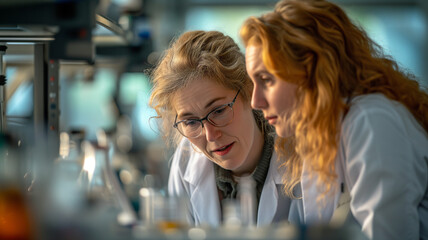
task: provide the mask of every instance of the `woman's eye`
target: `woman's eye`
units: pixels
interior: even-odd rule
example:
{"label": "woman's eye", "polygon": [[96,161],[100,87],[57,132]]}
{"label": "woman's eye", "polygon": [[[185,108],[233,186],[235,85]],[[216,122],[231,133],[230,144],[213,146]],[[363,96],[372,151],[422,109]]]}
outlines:
{"label": "woman's eye", "polygon": [[223,107],[216,109],[213,113],[213,114],[218,115],[222,114],[225,110],[226,108],[227,107]]}
{"label": "woman's eye", "polygon": [[187,120],[182,123],[186,126],[192,126],[198,123],[197,122],[196,120]]}
{"label": "woman's eye", "polygon": [[260,80],[265,83],[268,83],[272,81],[273,80],[269,77],[261,77]]}
{"label": "woman's eye", "polygon": [[264,84],[268,84],[272,82],[273,80],[271,76],[267,75],[260,75],[259,78],[260,82],[262,82]]}

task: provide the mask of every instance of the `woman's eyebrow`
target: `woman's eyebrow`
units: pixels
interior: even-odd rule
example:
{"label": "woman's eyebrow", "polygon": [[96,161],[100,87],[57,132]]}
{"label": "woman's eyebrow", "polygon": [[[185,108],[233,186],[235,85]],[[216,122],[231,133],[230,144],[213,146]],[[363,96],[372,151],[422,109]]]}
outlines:
{"label": "woman's eyebrow", "polygon": [[[204,108],[208,108],[212,106],[214,103],[218,101],[227,98],[225,97],[217,97],[219,98],[215,98],[211,100],[211,101],[206,104]],[[179,113],[178,118],[182,118],[190,116],[193,116],[194,114],[190,112],[186,112],[181,114],[180,115]]]}
{"label": "woman's eyebrow", "polygon": [[220,100],[227,98],[225,97],[217,97],[219,98],[215,98],[206,104],[205,108],[208,108],[216,102]]}

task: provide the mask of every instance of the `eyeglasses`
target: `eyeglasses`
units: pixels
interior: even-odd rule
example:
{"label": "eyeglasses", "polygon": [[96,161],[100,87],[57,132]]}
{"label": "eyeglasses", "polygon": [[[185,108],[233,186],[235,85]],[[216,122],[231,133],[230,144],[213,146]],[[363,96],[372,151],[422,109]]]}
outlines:
{"label": "eyeglasses", "polygon": [[228,125],[233,119],[234,115],[233,106],[240,91],[239,89],[232,102],[220,106],[209,112],[204,118],[200,119],[187,119],[176,122],[178,116],[176,116],[173,127],[177,129],[182,135],[188,138],[196,138],[200,136],[203,130],[204,126],[203,121],[206,120],[212,125],[218,127],[222,127]]}

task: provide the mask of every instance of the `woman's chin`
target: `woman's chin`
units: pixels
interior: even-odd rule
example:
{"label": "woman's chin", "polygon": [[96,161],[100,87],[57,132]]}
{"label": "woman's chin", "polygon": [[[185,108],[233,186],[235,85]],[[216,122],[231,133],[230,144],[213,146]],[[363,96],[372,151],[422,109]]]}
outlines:
{"label": "woman's chin", "polygon": [[287,129],[280,127],[276,126],[276,133],[279,137],[284,138],[291,137],[292,135],[291,131],[288,131]]}

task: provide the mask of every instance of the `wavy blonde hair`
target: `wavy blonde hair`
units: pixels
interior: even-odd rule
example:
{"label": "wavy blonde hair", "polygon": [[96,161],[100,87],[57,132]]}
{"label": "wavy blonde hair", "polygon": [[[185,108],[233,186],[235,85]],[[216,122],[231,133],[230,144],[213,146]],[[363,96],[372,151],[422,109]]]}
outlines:
{"label": "wavy blonde hair", "polygon": [[172,101],[176,92],[190,84],[197,84],[199,79],[206,78],[216,82],[222,86],[232,90],[240,91],[240,95],[245,103],[249,104],[253,85],[245,69],[245,58],[238,45],[229,37],[220,32],[214,31],[189,31],[178,37],[165,52],[160,61],[151,74],[151,78],[153,85],[152,91],[149,102],[150,106],[155,109],[157,114],[154,118],[160,120],[157,123],[164,139],[168,146],[176,146],[182,137],[172,126],[174,122],[176,114]]}
{"label": "wavy blonde hair", "polygon": [[[381,93],[390,99],[400,102],[406,106],[424,128],[428,132],[428,95],[420,87],[414,76],[399,69],[398,64],[389,57],[384,55],[380,46],[371,40],[363,30],[352,22],[341,8],[334,4],[321,0],[282,0],[276,4],[274,11],[257,18],[253,17],[247,19],[242,28],[240,34],[246,46],[253,44],[262,47],[262,59],[268,70],[278,78],[297,84],[296,103],[288,123],[295,131],[294,137],[289,139],[277,138],[276,151],[289,156],[285,163],[286,173],[284,180],[286,192],[291,196],[293,187],[300,182],[302,167],[302,159],[310,160],[311,170],[318,173],[318,186],[323,188],[325,193],[329,191],[335,183],[335,163],[341,126],[342,116],[348,111],[350,104],[345,100],[355,96],[371,93]],[[290,78],[288,70],[290,64],[304,70],[305,78]]]}

